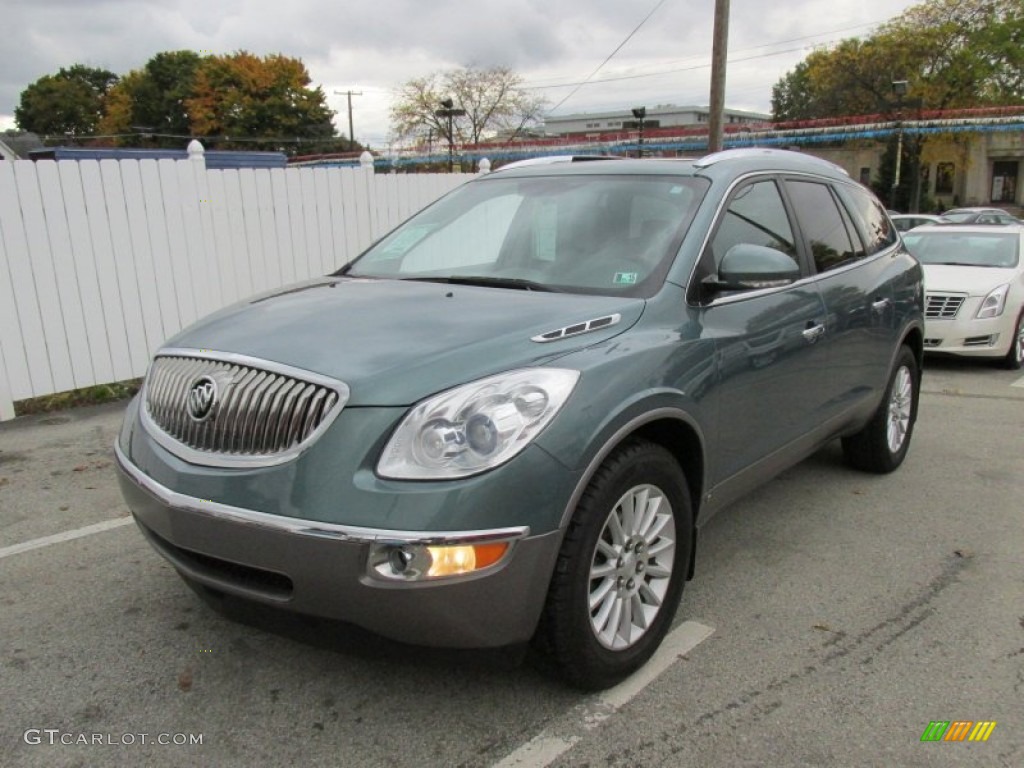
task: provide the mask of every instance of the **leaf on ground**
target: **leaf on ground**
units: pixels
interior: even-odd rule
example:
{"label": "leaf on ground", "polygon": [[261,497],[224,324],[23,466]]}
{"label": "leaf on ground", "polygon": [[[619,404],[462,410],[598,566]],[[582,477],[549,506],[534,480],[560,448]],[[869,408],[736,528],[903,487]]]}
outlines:
{"label": "leaf on ground", "polygon": [[178,675],[178,686],[181,691],[186,692],[191,690],[193,683],[193,676],[191,667],[187,667]]}

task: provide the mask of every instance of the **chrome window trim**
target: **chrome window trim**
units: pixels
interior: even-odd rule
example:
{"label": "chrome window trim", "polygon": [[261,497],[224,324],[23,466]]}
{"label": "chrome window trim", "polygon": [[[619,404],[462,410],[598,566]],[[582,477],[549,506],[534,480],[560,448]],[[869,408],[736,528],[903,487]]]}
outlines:
{"label": "chrome window trim", "polygon": [[316,429],[302,442],[285,451],[264,455],[235,455],[197,450],[179,441],[161,428],[149,414],[148,399],[149,370],[140,393],[139,421],[148,435],[164,449],[188,463],[200,466],[230,468],[251,468],[277,466],[294,460],[312,445],[330,426],[344,408],[350,398],[350,389],[345,383],[328,376],[276,362],[241,354],[190,348],[170,347],[158,350],[153,359],[160,357],[183,357],[244,366],[290,377],[333,390],[337,393],[338,399]]}
{"label": "chrome window trim", "polygon": [[[732,181],[719,202],[712,219],[712,224],[706,231],[684,287],[688,292],[694,284],[695,276],[706,248],[723,214],[724,209],[732,194],[739,185],[753,179],[761,177],[775,181],[784,181],[784,176],[802,176],[822,183],[856,185],[850,179],[834,179],[803,171],[775,170],[758,170],[741,175]],[[887,248],[838,268],[825,272],[808,275],[784,286],[753,290],[729,296],[715,298],[706,304],[688,304],[700,309],[705,309],[789,290],[795,286],[814,283],[820,279],[840,274],[885,256],[892,257],[901,246],[903,240],[898,236],[892,245]]]}
{"label": "chrome window trim", "polygon": [[804,285],[810,285],[835,275],[840,275],[846,272],[881,258],[892,255],[888,249],[835,269],[805,277],[784,286],[749,291],[725,297],[716,298],[707,304],[699,305],[703,308],[708,308],[736,302],[748,298],[757,297],[788,290],[795,286]]}
{"label": "chrome window trim", "polygon": [[113,450],[119,469],[136,485],[168,508],[191,512],[221,520],[268,529],[279,533],[328,539],[348,543],[362,544],[383,543],[433,545],[446,545],[518,540],[527,537],[530,531],[528,525],[487,530],[451,531],[410,531],[369,528],[280,516],[193,497],[171,490],[146,475],[130,461],[116,441]]}

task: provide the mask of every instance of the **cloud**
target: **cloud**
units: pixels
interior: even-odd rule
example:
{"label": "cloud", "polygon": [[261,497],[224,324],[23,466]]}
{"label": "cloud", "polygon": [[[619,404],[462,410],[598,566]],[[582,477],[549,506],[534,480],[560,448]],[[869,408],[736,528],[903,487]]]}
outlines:
{"label": "cloud", "polygon": [[[7,0],[2,19],[7,32],[0,56],[0,123],[12,114],[22,89],[40,77],[75,63],[104,67],[121,74],[140,67],[157,52],[184,49],[230,52],[243,49],[259,54],[280,53],[301,58],[340,114],[336,123],[347,134],[347,101],[334,90],[363,90],[363,96],[353,98],[357,138],[370,138],[379,146],[388,134],[388,107],[392,90],[409,79],[451,67],[505,65],[517,70],[533,86],[578,82],[591,73],[658,3],[615,0],[378,0],[289,0],[160,0]],[[731,0],[730,58],[760,57],[730,65],[727,86],[728,106],[765,111],[769,108],[771,85],[802,59],[815,43],[870,32],[871,24],[891,18],[912,4],[906,0],[808,0],[772,5],[759,0]],[[667,0],[594,80],[641,75],[645,77],[586,85],[558,110],[562,113],[662,103],[707,104],[713,4],[710,0]],[[571,90],[567,87],[539,89],[553,106]]]}

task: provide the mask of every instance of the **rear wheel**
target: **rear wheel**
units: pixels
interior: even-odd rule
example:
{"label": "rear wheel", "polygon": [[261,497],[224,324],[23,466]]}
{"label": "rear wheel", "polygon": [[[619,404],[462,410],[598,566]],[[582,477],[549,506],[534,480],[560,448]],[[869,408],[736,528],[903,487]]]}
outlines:
{"label": "rear wheel", "polygon": [[1004,360],[1005,367],[1011,370],[1020,370],[1024,361],[1024,310],[1023,308],[1017,320],[1014,333],[1014,337],[1009,350]]}
{"label": "rear wheel", "polygon": [[884,397],[873,417],[860,432],[842,439],[842,447],[848,463],[861,470],[879,473],[893,472],[902,463],[908,450],[916,417],[920,383],[920,373],[916,359],[910,347],[903,346],[897,356]]}
{"label": "rear wheel", "polygon": [[685,477],[669,451],[648,441],[632,441],[613,452],[595,474],[577,506],[561,548],[536,640],[558,672],[574,686],[595,691],[614,685],[644,664],[657,649],[672,623],[686,576],[692,544],[692,513]]}

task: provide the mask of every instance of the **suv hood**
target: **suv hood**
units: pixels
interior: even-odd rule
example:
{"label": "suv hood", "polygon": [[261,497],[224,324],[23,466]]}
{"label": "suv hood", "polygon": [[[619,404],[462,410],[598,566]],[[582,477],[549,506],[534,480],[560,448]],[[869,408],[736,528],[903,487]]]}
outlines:
{"label": "suv hood", "polygon": [[[350,386],[349,406],[406,406],[440,390],[510,369],[541,364],[575,350],[614,337],[638,321],[645,304],[643,299],[595,296],[408,281],[353,278],[321,278],[260,296],[217,312],[173,337],[164,346],[230,352],[281,363],[335,378]],[[622,320],[611,326],[553,342],[537,343],[530,337],[617,313]]]}
{"label": "suv hood", "polygon": [[966,293],[971,296],[985,296],[996,287],[1012,281],[1018,271],[1013,268],[983,267],[935,264],[924,264],[925,282],[925,293],[939,292],[944,293]]}

